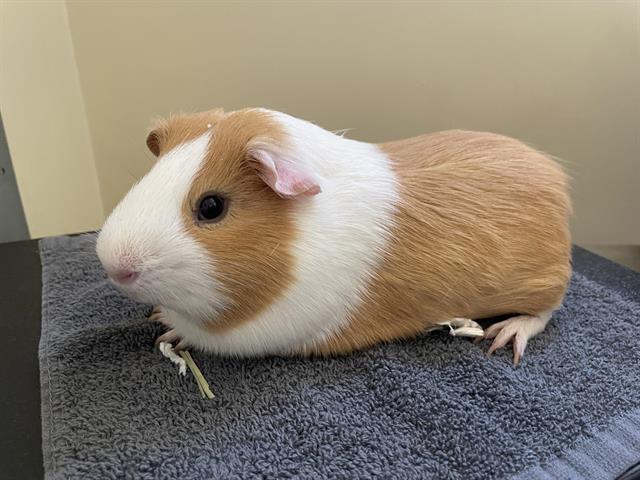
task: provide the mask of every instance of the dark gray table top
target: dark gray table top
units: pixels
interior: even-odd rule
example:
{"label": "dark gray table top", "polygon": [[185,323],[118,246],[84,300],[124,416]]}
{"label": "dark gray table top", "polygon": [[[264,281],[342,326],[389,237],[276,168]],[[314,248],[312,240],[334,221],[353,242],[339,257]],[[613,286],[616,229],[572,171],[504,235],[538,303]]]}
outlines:
{"label": "dark gray table top", "polygon": [[0,244],[0,317],[2,332],[1,341],[3,353],[0,363],[0,382],[3,387],[0,394],[0,461],[1,477],[7,479],[30,479],[43,478],[43,469],[41,447],[40,401],[40,386],[38,356],[38,344],[40,335],[41,269],[37,240]]}

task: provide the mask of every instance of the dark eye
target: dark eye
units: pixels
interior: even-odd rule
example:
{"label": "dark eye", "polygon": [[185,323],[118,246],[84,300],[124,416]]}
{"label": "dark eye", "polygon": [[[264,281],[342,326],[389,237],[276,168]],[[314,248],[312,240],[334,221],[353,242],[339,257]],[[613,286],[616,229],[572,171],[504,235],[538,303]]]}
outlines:
{"label": "dark eye", "polygon": [[219,195],[207,195],[201,199],[197,209],[197,219],[201,222],[211,222],[220,220],[225,212],[225,199]]}

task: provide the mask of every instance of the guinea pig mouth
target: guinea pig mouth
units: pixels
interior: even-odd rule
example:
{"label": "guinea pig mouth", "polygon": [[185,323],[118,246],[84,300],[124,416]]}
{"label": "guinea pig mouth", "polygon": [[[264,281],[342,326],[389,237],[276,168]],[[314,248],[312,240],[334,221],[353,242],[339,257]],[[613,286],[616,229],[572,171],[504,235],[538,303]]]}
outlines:
{"label": "guinea pig mouth", "polygon": [[167,285],[160,282],[155,281],[155,275],[151,272],[145,271],[141,271],[136,274],[133,279],[128,279],[124,282],[111,279],[111,283],[115,286],[117,290],[127,297],[137,302],[152,305],[165,305],[173,300],[172,289],[167,289]]}
{"label": "guinea pig mouth", "polygon": [[138,281],[128,284],[120,284],[112,282],[118,291],[127,297],[137,302],[152,305],[159,305],[165,303],[161,296],[158,292],[146,286]]}
{"label": "guinea pig mouth", "polygon": [[126,295],[137,300],[137,298],[140,294],[141,289],[139,280],[140,274],[137,272],[128,278],[124,279],[124,281],[116,279],[109,275],[109,279],[112,284],[120,291]]}

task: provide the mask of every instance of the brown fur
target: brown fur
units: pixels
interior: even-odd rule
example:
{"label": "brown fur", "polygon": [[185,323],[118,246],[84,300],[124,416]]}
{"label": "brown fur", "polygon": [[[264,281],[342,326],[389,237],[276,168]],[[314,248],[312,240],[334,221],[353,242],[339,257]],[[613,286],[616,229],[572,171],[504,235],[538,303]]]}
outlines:
{"label": "brown fur", "polygon": [[147,138],[146,142],[148,147],[155,156],[159,156],[169,151],[175,147],[190,140],[194,139],[205,133],[209,125],[214,126],[218,124],[224,116],[224,111],[221,109],[213,109],[213,110],[191,114],[186,114],[174,115],[167,119],[160,119],[156,120]]}
{"label": "brown fur", "polygon": [[[514,139],[487,133],[447,131],[379,145],[390,158],[400,182],[401,201],[396,211],[389,250],[370,284],[361,308],[352,314],[348,327],[323,344],[299,353],[324,354],[344,353],[380,342],[417,334],[439,321],[458,317],[477,319],[507,313],[537,314],[560,305],[570,276],[570,242],[567,219],[571,210],[565,173],[554,161]],[[260,110],[246,110],[225,114],[221,109],[198,114],[173,117],[158,124],[148,137],[149,149],[159,154],[203,134],[211,123],[213,134],[208,156],[192,186],[183,207],[184,220],[191,235],[212,254],[217,273],[233,305],[206,328],[217,334],[251,320],[286,291],[293,280],[294,258],[291,253],[295,236],[295,200],[280,199],[259,177],[248,154],[253,141],[270,142],[282,148],[287,139],[279,126]],[[193,215],[200,197],[209,191],[224,194],[230,201],[227,216],[219,223],[198,226]]]}
{"label": "brown fur", "polygon": [[[293,279],[292,274],[294,263],[291,253],[291,245],[296,235],[291,209],[292,203],[277,196],[260,178],[251,159],[246,155],[253,141],[270,142],[279,145],[285,140],[279,126],[258,110],[243,110],[220,117],[215,126],[208,157],[193,183],[183,208],[184,220],[190,234],[212,254],[218,276],[231,303],[231,307],[206,326],[211,332],[219,333],[251,319],[284,292]],[[201,225],[194,221],[194,212],[201,197],[208,192],[221,193],[229,200],[228,213],[220,223]]]}
{"label": "brown fur", "polygon": [[353,314],[348,328],[311,352],[323,354],[343,353],[383,341],[414,335],[437,322],[457,317],[477,319],[507,313],[537,314],[558,307],[563,298],[570,275],[570,241],[567,218],[571,210],[565,174],[555,162],[518,141],[494,134],[459,131],[447,131],[380,145],[382,150],[389,155],[401,183],[401,202],[397,211],[390,252],[374,278],[362,307]]}
{"label": "brown fur", "polygon": [[[290,246],[296,236],[291,209],[291,202],[280,198],[261,181],[252,160],[246,156],[253,140],[283,145],[284,136],[279,126],[258,110],[250,109],[225,114],[220,108],[206,112],[174,116],[166,120],[159,120],[147,138],[149,149],[156,155],[164,154],[179,145],[202,135],[211,127],[213,133],[208,156],[196,176],[183,206],[183,218],[188,231],[212,255],[219,281],[233,306],[206,325],[213,332],[218,333],[252,319],[271,302],[285,291],[292,280],[293,260]],[[212,192],[223,194],[229,201],[227,214],[219,223],[200,225],[194,220],[197,203],[204,194]]]}

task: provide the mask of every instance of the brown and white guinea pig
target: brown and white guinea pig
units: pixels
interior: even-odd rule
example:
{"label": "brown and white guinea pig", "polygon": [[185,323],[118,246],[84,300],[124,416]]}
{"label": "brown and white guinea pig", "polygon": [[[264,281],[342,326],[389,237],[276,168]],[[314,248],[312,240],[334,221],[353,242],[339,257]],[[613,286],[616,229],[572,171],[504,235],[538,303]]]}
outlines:
{"label": "brown and white guinea pig", "polygon": [[156,125],[146,143],[158,160],[150,172],[134,186],[108,218],[98,238],[97,253],[110,278],[127,296],[158,306],[155,316],[172,329],[161,338],[215,353],[243,356],[277,354],[339,354],[422,332],[442,321],[455,318],[476,319],[511,313],[520,314],[486,330],[485,338],[495,338],[490,352],[512,341],[517,363],[529,338],[542,331],[563,299],[571,271],[568,220],[570,209],[566,176],[556,162],[516,140],[495,134],[454,130],[376,145],[348,139],[286,114],[262,109],[248,109],[226,113],[219,109],[201,113],[175,116]]}

